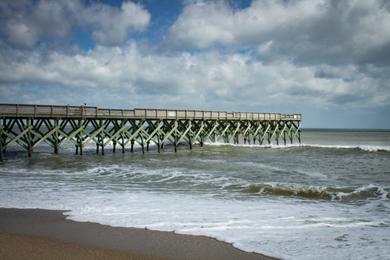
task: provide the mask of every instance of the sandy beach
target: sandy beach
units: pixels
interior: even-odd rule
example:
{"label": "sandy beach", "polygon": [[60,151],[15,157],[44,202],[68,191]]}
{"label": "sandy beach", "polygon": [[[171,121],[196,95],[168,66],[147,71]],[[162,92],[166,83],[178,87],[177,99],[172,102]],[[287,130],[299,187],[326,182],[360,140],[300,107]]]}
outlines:
{"label": "sandy beach", "polygon": [[7,259],[261,259],[268,260],[273,258],[254,253],[248,253],[235,248],[231,245],[214,239],[202,236],[181,235],[170,232],[153,231],[144,229],[115,227],[86,222],[79,222],[67,220],[62,211],[34,209],[18,209],[0,208],[0,259]]}

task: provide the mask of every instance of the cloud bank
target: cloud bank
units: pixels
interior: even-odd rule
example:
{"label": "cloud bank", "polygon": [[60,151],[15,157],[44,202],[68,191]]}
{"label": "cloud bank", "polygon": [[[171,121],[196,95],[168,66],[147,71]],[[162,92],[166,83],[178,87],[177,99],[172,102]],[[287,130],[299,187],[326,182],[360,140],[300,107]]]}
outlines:
{"label": "cloud bank", "polygon": [[[283,62],[267,64],[248,54],[222,54],[215,51],[211,51],[194,54],[183,52],[172,54],[163,54],[140,49],[134,41],[120,47],[98,47],[92,51],[81,53],[71,53],[32,51],[18,51],[3,53],[0,65],[0,77],[5,85],[36,85],[43,89],[59,84],[64,92],[72,92],[79,89],[85,92],[97,92],[107,89],[121,99],[123,95],[137,97],[146,96],[157,99],[161,96],[175,97],[185,103],[204,105],[208,102],[219,102],[229,106],[242,102],[269,104],[304,103],[316,106],[342,105],[361,106],[386,106],[390,104],[390,96],[387,87],[383,87],[380,80],[355,66],[332,67],[328,65],[296,67],[293,63]],[[370,74],[380,73],[377,68],[372,67]],[[63,100],[67,103],[72,100]]]}

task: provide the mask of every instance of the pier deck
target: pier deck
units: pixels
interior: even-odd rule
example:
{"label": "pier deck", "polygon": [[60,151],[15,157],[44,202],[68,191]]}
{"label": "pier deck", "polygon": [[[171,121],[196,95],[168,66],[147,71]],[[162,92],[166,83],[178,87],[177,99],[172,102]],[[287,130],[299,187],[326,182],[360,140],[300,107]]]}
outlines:
{"label": "pier deck", "polygon": [[237,112],[163,109],[109,109],[85,106],[31,105],[21,104],[0,104],[0,148],[3,153],[10,144],[17,144],[24,148],[30,157],[34,148],[44,141],[53,147],[54,153],[58,153],[60,145],[64,142],[70,142],[74,144],[77,154],[82,154],[84,145],[91,142],[96,143],[96,151],[103,154],[107,145],[111,142],[114,153],[118,144],[124,154],[127,145],[133,152],[135,143],[139,144],[142,152],[148,151],[150,142],[156,144],[158,153],[167,144],[171,144],[176,152],[179,143],[186,143],[191,150],[194,143],[199,143],[201,147],[206,142],[230,142],[237,143],[241,140],[245,143],[255,143],[262,144],[266,142],[270,144],[274,142],[278,145],[280,140],[285,144],[296,140],[300,143],[300,123],[302,119],[301,114],[261,113],[253,112]]}

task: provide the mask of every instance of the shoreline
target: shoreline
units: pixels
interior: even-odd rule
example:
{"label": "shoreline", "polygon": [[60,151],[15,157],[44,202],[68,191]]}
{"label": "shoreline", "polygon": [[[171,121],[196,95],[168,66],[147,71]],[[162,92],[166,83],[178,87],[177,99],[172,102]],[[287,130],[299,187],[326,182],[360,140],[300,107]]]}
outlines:
{"label": "shoreline", "polygon": [[[236,248],[231,244],[210,237],[178,234],[164,231],[154,231],[146,229],[108,226],[90,222],[79,222],[67,219],[63,211],[59,210],[0,208],[0,242],[2,246],[0,250],[0,259],[11,259],[6,257],[11,255],[16,259],[25,259],[15,256],[26,254],[30,257],[36,253],[44,253],[35,259],[51,259],[53,254],[44,258],[48,251],[43,249],[58,248],[53,252],[65,258],[71,255],[78,259],[91,257],[90,259],[102,259],[109,255],[111,259],[233,259],[253,259],[272,260],[277,258],[271,257],[256,253],[249,253]],[[21,247],[20,244],[31,245]],[[82,257],[77,258],[78,254]]]}

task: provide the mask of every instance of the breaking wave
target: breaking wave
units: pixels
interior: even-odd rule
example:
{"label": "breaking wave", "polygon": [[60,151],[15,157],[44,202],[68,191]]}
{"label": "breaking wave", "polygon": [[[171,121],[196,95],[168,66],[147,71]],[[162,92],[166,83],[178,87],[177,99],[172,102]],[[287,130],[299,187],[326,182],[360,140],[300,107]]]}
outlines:
{"label": "breaking wave", "polygon": [[331,187],[321,187],[297,185],[277,184],[273,184],[257,183],[259,184],[235,185],[230,185],[225,187],[225,189],[239,191],[246,193],[274,196],[292,197],[308,199],[313,199],[333,201],[350,202],[361,201],[369,199],[390,199],[389,188],[386,188],[372,184],[359,187],[358,188],[344,187],[335,188]]}

